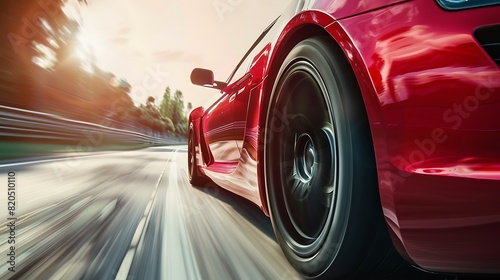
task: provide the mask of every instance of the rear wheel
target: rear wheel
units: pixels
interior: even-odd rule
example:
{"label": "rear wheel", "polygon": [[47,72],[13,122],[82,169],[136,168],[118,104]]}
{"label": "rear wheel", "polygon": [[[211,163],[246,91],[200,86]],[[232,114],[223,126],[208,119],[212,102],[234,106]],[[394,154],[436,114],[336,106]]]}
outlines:
{"label": "rear wheel", "polygon": [[391,274],[405,263],[393,248],[383,216],[379,199],[374,154],[366,113],[354,75],[340,49],[331,47],[332,43],[325,38],[315,38],[302,41],[291,50],[280,68],[268,108],[265,133],[266,144],[264,149],[265,169],[270,214],[277,239],[287,258],[296,269],[308,278],[361,279],[382,279]]}
{"label": "rear wheel", "polygon": [[188,164],[189,182],[193,185],[201,185],[205,182],[203,182],[203,177],[200,176],[199,173],[197,162],[197,158],[196,147],[197,146],[195,137],[193,129],[191,123],[190,128],[188,134]]}

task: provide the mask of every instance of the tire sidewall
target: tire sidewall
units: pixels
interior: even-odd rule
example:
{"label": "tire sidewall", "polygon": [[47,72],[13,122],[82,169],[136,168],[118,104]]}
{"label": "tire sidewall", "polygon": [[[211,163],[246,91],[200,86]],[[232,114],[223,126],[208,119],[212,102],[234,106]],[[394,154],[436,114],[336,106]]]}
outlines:
{"label": "tire sidewall", "polygon": [[[277,76],[272,92],[267,113],[265,134],[272,133],[267,129],[273,109],[277,102],[280,93],[275,92],[281,87],[281,81],[289,68],[299,61],[306,60],[316,68],[327,91],[325,98],[328,105],[333,113],[332,119],[335,130],[337,146],[338,168],[338,181],[335,191],[335,200],[333,212],[333,218],[328,226],[328,232],[322,247],[314,256],[306,258],[298,256],[289,246],[281,231],[280,220],[277,206],[275,190],[267,183],[270,181],[267,166],[265,166],[267,191],[270,215],[277,239],[291,264],[306,277],[314,278],[322,276],[325,271],[329,271],[329,277],[333,275],[340,276],[348,274],[353,268],[350,260],[359,256],[357,252],[346,252],[351,246],[346,243],[345,239],[349,224],[349,218],[351,214],[354,165],[353,160],[352,134],[350,128],[353,122],[356,122],[359,117],[353,112],[346,112],[347,107],[351,101],[345,99],[345,94],[341,95],[340,93],[349,93],[351,85],[344,80],[343,73],[334,71],[346,66],[336,57],[324,39],[316,38],[305,40],[296,45],[284,60]],[[267,142],[264,151],[265,165],[269,164],[269,154]],[[265,139],[270,139],[269,135],[265,135]]]}

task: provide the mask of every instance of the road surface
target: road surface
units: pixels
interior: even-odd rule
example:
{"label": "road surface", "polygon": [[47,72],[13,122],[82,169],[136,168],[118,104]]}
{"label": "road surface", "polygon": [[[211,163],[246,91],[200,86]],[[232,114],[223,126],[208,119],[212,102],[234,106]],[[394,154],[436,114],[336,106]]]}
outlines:
{"label": "road surface", "polygon": [[[0,229],[0,251],[3,257],[0,267],[0,279],[221,279],[300,279],[284,257],[275,239],[269,219],[253,204],[211,184],[200,187],[193,187],[188,183],[186,146],[171,146],[124,152],[104,152],[58,159],[48,159],[0,166],[0,178],[4,188],[14,193],[1,196],[0,220],[6,225]],[[16,204],[6,204],[10,199]]]}
{"label": "road surface", "polygon": [[[0,252],[9,262],[10,245],[8,240],[15,240],[15,263],[0,262],[0,279],[251,279],[299,279],[282,254],[275,240],[269,219],[254,205],[212,185],[193,187],[189,184],[187,174],[187,152],[185,147],[158,147],[138,151],[103,153],[59,159],[37,161],[30,163],[3,165],[0,169],[1,179],[6,189],[9,177],[15,179],[15,212],[11,215],[6,207],[0,210],[0,220],[9,225],[9,221],[15,221],[14,239],[8,226],[1,229]],[[1,195],[2,205],[7,205],[7,196]]]}

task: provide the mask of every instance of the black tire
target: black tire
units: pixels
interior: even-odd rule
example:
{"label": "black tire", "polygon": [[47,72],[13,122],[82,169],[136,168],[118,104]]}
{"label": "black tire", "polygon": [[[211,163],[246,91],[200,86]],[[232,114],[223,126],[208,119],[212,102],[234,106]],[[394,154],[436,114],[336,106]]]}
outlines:
{"label": "black tire", "polygon": [[197,163],[196,145],[197,145],[194,132],[191,123],[190,128],[188,134],[188,167],[189,181],[192,185],[201,186],[205,183],[204,182],[203,177],[199,175],[199,171],[196,163]]}
{"label": "black tire", "polygon": [[265,165],[265,175],[271,220],[278,242],[290,263],[306,278],[344,279],[384,279],[407,265],[394,249],[382,212],[378,190],[373,146],[366,112],[354,74],[341,50],[327,38],[319,37],[302,41],[293,48],[285,59],[278,73],[267,110],[264,153]]}

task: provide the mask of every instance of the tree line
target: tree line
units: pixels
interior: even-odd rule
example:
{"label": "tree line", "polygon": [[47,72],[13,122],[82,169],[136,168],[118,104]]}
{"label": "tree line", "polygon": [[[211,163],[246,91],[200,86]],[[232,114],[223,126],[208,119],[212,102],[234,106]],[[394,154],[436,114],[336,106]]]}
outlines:
{"label": "tree line", "polygon": [[192,105],[189,101],[186,108],[185,107],[183,98],[183,94],[180,90],[176,90],[172,96],[170,87],[166,87],[161,101],[156,105],[155,97],[149,96],[145,105],[140,104],[139,108],[141,111],[141,117],[143,122],[147,123],[148,126],[153,127],[158,131],[167,133],[173,135],[186,138],[188,130],[188,122],[187,113],[192,109]]}

